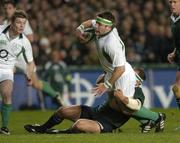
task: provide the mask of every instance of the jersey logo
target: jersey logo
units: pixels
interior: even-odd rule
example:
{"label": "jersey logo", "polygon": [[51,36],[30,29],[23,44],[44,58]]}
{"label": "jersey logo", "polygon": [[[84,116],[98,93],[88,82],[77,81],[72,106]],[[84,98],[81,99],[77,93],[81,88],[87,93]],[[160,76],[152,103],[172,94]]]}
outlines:
{"label": "jersey logo", "polygon": [[6,62],[8,59],[8,51],[4,49],[1,49],[0,52],[0,58],[4,59]]}
{"label": "jersey logo", "polygon": [[81,77],[79,73],[75,73],[74,76],[73,81],[72,79],[72,83],[74,86],[74,92],[71,93],[71,100],[68,96],[67,89],[65,90],[63,98],[65,104],[68,105],[72,105],[76,104],[80,105],[81,104],[85,105],[92,106],[95,100],[95,95],[94,97],[91,93],[91,90],[93,86],[92,86],[91,82],[86,79]]}

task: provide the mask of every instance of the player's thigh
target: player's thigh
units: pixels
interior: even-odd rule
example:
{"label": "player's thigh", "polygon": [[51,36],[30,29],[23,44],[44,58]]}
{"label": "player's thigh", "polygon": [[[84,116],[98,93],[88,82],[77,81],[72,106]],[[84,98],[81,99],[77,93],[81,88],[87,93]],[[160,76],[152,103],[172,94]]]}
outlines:
{"label": "player's thigh", "polygon": [[102,108],[104,109],[100,109],[98,113],[97,111],[97,115],[95,119],[95,120],[99,122],[102,128],[101,127],[101,132],[111,132],[115,129],[122,126],[124,124],[129,120],[130,116],[126,114],[125,114],[121,111],[119,111],[111,107],[109,106],[111,105],[107,105]]}
{"label": "player's thigh", "polygon": [[[124,95],[129,96],[127,97],[132,97],[134,95],[136,80],[134,72],[133,71],[131,75],[130,72],[127,74],[123,74],[115,83],[115,87],[113,88],[117,89],[121,89]],[[111,75],[107,74],[106,73],[105,80],[107,80],[111,77],[109,76]]]}
{"label": "player's thigh", "polygon": [[0,85],[0,89],[1,93],[5,93],[9,95],[10,94],[12,93],[13,86],[13,82],[10,80],[5,80],[1,82]]}
{"label": "player's thigh", "polygon": [[89,133],[100,133],[101,132],[101,128],[99,123],[97,121],[86,119],[79,119],[74,123],[72,128],[73,128],[82,132]]}
{"label": "player's thigh", "polygon": [[74,121],[78,120],[80,118],[81,112],[81,106],[79,105],[71,105],[73,106],[61,107],[55,112],[60,116],[60,117]]}
{"label": "player's thigh", "polygon": [[121,89],[124,95],[130,97],[132,97],[134,95],[135,89],[135,85],[136,81],[133,75],[129,74],[125,75],[118,79],[115,84],[116,88],[117,89]]}
{"label": "player's thigh", "polygon": [[10,104],[12,103],[12,96],[13,84],[12,80],[5,80],[1,82],[0,83],[0,94],[2,97],[2,99],[3,103]]}
{"label": "player's thigh", "polygon": [[0,69],[0,91],[2,95],[3,93],[2,97],[3,95],[6,96],[10,96],[12,92],[13,88],[13,79],[14,77],[13,70],[6,70]]}

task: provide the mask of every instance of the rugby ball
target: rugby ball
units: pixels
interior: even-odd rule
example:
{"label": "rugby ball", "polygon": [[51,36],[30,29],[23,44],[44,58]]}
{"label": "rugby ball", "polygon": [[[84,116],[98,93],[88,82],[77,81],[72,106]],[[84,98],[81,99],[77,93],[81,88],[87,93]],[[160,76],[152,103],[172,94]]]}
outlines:
{"label": "rugby ball", "polygon": [[81,41],[84,43],[88,43],[94,40],[95,38],[95,29],[93,28],[88,28],[84,30],[84,34],[83,35],[85,40]]}

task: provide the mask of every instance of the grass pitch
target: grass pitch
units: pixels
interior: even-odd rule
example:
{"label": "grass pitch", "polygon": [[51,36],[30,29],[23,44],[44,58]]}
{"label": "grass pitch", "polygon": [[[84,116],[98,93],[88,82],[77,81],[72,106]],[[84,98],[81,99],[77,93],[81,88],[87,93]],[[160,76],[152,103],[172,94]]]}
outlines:
{"label": "grass pitch", "polygon": [[[167,117],[165,127],[165,129],[163,133],[154,133],[154,130],[147,134],[144,134],[140,133],[140,128],[138,127],[139,123],[136,120],[132,119],[122,127],[121,128],[122,132],[103,134],[73,134],[69,135],[61,134],[57,135],[37,134],[31,134],[25,131],[23,127],[26,124],[42,123],[48,119],[50,115],[52,115],[53,111],[28,111],[12,112],[9,126],[11,130],[11,135],[9,136],[0,134],[0,143],[180,143],[180,128],[177,130],[174,129],[180,126],[180,111],[176,109],[154,109],[154,111],[158,111],[166,113]],[[61,125],[56,126],[55,128],[59,128],[63,129],[69,127],[72,123],[68,121],[64,121]]]}

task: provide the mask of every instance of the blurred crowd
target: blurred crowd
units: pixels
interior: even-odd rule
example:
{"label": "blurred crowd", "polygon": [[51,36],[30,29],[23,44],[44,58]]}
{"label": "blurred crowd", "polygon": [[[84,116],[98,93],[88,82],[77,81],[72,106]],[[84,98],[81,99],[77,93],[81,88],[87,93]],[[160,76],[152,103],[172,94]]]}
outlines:
{"label": "blurred crowd", "polygon": [[[17,7],[24,10],[28,13],[31,26],[34,32],[35,41],[32,43],[35,61],[37,65],[42,65],[47,62],[52,58],[50,55],[52,48],[59,49],[61,59],[68,65],[98,65],[99,63],[96,53],[96,49],[93,43],[87,44],[85,45],[80,43],[75,37],[74,32],[77,26],[85,20],[95,18],[97,13],[106,10],[112,11],[115,16],[117,21],[116,26],[119,32],[119,34],[126,46],[126,53],[128,61],[132,63],[167,63],[167,54],[172,51],[172,38],[169,19],[170,14],[169,9],[167,4],[168,0],[41,0],[16,0]],[[3,11],[0,11],[0,23],[3,19]]]}

